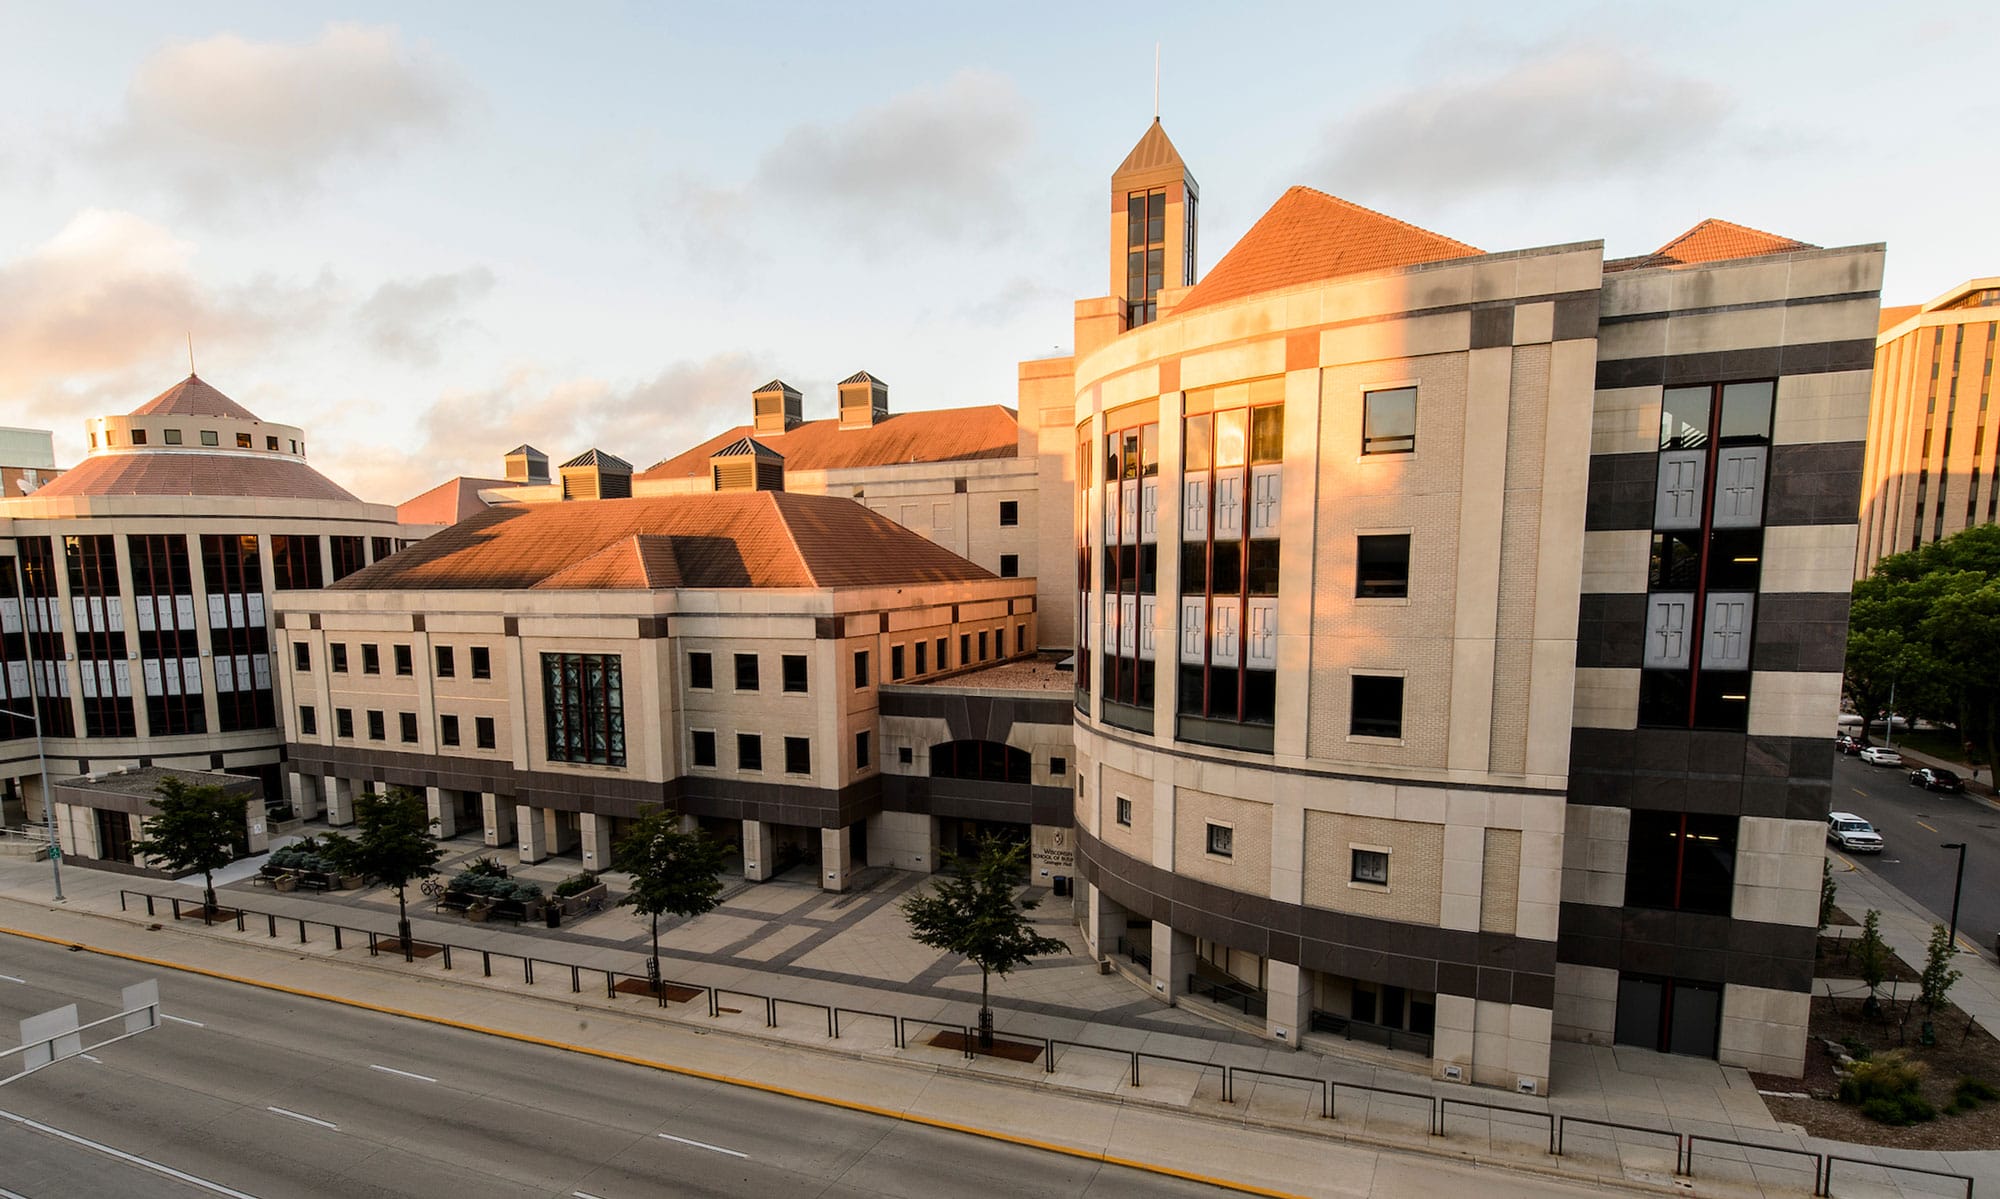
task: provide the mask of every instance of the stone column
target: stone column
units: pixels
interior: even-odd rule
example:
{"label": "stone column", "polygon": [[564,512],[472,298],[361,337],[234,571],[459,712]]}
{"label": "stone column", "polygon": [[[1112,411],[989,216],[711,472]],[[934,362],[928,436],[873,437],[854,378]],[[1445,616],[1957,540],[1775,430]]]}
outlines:
{"label": "stone column", "polygon": [[548,852],[553,855],[566,853],[577,847],[578,839],[576,829],[571,825],[568,812],[550,808],[542,810],[547,830]]}
{"label": "stone column", "polygon": [[1126,934],[1127,910],[1107,897],[1098,887],[1084,882],[1087,916],[1083,930],[1094,954],[1099,960],[1108,959],[1118,952],[1118,940]]}
{"label": "stone column", "polygon": [[537,863],[548,856],[547,826],[542,817],[542,813],[530,805],[517,805],[517,819],[519,835],[518,859],[525,864]]}
{"label": "stone column", "polygon": [[611,868],[612,848],[612,817],[586,812],[580,815],[580,833],[583,869],[602,872]]}
{"label": "stone column", "polygon": [[747,881],[765,881],[772,876],[775,866],[775,841],[771,827],[767,822],[745,819],[742,823],[742,845],[744,865],[744,876]]}
{"label": "stone column", "polygon": [[320,812],[320,779],[297,771],[288,772],[289,791],[296,818],[308,820],[316,818]]}
{"label": "stone column", "polygon": [[427,786],[424,792],[429,815],[435,824],[435,834],[440,840],[457,836],[457,811],[456,796],[437,786]]}
{"label": "stone column", "polygon": [[265,802],[260,798],[254,797],[245,801],[245,826],[247,830],[247,847],[250,854],[264,853],[268,850],[270,837]]}
{"label": "stone column", "polygon": [[1298,1049],[1301,1036],[1309,1027],[1312,1002],[1312,976],[1295,965],[1267,958],[1266,975],[1268,1004],[1267,1013],[1267,1036]]}
{"label": "stone column", "polygon": [[353,804],[357,786],[353,780],[329,775],[325,780],[326,798],[326,817],[328,825],[337,827],[349,825],[354,822]]}
{"label": "stone column", "polygon": [[1152,960],[1151,975],[1155,996],[1174,1002],[1186,990],[1187,976],[1193,972],[1195,960],[1195,940],[1192,934],[1179,931],[1160,921],[1155,921],[1152,926]]}
{"label": "stone column", "polygon": [[515,838],[516,807],[505,798],[493,793],[481,793],[484,843],[490,847],[501,847],[512,843]]}
{"label": "stone column", "polygon": [[852,860],[852,833],[849,827],[821,829],[821,859],[822,869],[821,884],[823,891],[844,892],[848,889],[853,871]]}

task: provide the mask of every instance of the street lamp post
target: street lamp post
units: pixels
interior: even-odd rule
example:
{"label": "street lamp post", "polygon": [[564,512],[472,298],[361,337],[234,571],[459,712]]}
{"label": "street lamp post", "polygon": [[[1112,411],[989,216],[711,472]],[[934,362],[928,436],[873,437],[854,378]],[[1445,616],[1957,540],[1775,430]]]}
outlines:
{"label": "street lamp post", "polygon": [[1956,850],[1958,854],[1957,873],[1950,922],[1950,937],[1953,953],[1957,953],[1956,928],[1958,919],[1965,867],[1967,843],[1962,842],[1942,843],[1940,847],[1949,850]]}

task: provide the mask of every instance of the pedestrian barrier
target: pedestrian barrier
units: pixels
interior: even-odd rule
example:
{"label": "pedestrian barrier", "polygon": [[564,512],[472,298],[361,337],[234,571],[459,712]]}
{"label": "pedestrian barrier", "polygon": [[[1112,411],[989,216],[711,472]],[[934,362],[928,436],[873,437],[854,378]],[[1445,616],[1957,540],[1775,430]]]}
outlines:
{"label": "pedestrian barrier", "polygon": [[1872,1167],[1890,1173],[1913,1174],[1922,1176],[1946,1179],[1964,1183],[1964,1199],[1972,1199],[1974,1191],[1974,1179],[1966,1175],[1911,1166],[1896,1165],[1888,1163],[1828,1154],[1825,1158],[1822,1188],[1815,1194],[1832,1198],[1835,1194],[1833,1187],[1834,1166],[1838,1163],[1845,1163],[1859,1167]]}
{"label": "pedestrian barrier", "polygon": [[1693,1178],[1697,1150],[1701,1144],[1736,1147],[1746,1151],[1744,1162],[1754,1167],[1756,1163],[1749,1158],[1747,1151],[1754,1151],[1804,1159],[1810,1163],[1813,1176],[1813,1195],[1821,1195],[1823,1188],[1822,1176],[1825,1165],[1822,1155],[1811,1151],[1790,1147],[1776,1146],[1703,1134],[1689,1134],[1686,1138],[1685,1161],[1685,1176]]}
{"label": "pedestrian barrier", "polygon": [[1243,1066],[1224,1066],[1223,1102],[1234,1103],[1234,1079],[1237,1074],[1243,1074],[1305,1084],[1319,1093],[1322,1118],[1334,1119],[1332,1094],[1333,1086],[1331,1080],[1290,1074]]}
{"label": "pedestrian barrier", "polygon": [[1683,1173],[1684,1140],[1681,1134],[1672,1130],[1577,1116],[1563,1115],[1555,1118],[1555,1140],[1552,1155],[1563,1156],[1565,1143],[1565,1131],[1568,1125],[1575,1124],[1666,1137],[1673,1141],[1675,1154],[1674,1174],[1679,1175]]}

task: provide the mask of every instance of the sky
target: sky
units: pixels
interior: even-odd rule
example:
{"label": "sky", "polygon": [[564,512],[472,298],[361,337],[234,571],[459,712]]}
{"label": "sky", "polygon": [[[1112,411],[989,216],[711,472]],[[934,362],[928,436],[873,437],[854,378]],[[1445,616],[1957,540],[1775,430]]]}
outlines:
{"label": "sky", "polygon": [[1204,272],[1289,185],[1308,184],[1492,251],[1602,239],[1609,257],[1645,253],[1711,215],[1826,246],[1887,242],[1884,303],[1918,303],[1969,277],[2000,274],[1999,92],[1989,86],[2000,4],[1650,3],[1149,5],[746,4],[47,4],[0,0],[0,424],[54,429],[59,464],[79,459],[87,417],[129,411],[186,375],[189,336],[201,376],[268,420],[306,426],[314,465],[364,499],[395,503],[455,474],[499,475],[501,453],[526,440],[560,461],[596,445],[644,467],[748,418],[752,388],[779,377],[803,391],[808,419],[834,414],[836,381],[862,368],[888,382],[892,411],[1014,402],[1017,361],[1068,351],[1073,301],[1108,293],[1108,177],[1153,118],[1156,43],[1161,119],[1200,184]]}

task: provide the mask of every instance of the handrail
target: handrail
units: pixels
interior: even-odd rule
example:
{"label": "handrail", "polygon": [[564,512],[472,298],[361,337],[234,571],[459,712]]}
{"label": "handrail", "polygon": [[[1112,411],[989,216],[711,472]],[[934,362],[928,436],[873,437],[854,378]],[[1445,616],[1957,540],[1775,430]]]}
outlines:
{"label": "handrail", "polygon": [[1855,1165],[1871,1166],[1888,1171],[1897,1171],[1960,1181],[1965,1184],[1964,1199],[1972,1199],[1974,1191],[1974,1179],[1964,1174],[1896,1164],[1887,1162],[1826,1154],[1823,1187],[1816,1194],[1831,1198],[1833,1194],[1832,1185],[1835,1162],[1843,1162]]}
{"label": "handrail", "polygon": [[1323,1119],[1334,1119],[1332,1080],[1328,1079],[1297,1075],[1245,1066],[1224,1066],[1224,1089],[1223,1102],[1234,1103],[1234,1075],[1239,1073],[1303,1083],[1320,1092]]}
{"label": "handrail", "polygon": [[1694,1157],[1697,1143],[1708,1143],[1807,1158],[1811,1162],[1814,1178],[1814,1195],[1820,1195],[1825,1164],[1823,1155],[1816,1152],[1795,1147],[1779,1146],[1703,1134],[1687,1134],[1684,1175],[1694,1178]]}
{"label": "handrail", "polygon": [[1539,1119],[1547,1122],[1550,1154],[1556,1153],[1555,1115],[1547,1111],[1539,1111],[1439,1094],[1437,1098],[1436,1130],[1434,1135],[1448,1135],[1445,1123],[1448,1107],[1453,1104]]}
{"label": "handrail", "polygon": [[1552,1152],[1556,1156],[1563,1156],[1564,1136],[1567,1125],[1573,1123],[1652,1135],[1671,1137],[1674,1142],[1676,1156],[1674,1170],[1675,1174],[1685,1173],[1682,1168],[1685,1140],[1683,1133],[1654,1127],[1569,1115],[1556,1116],[1555,1127],[1555,1146]]}

